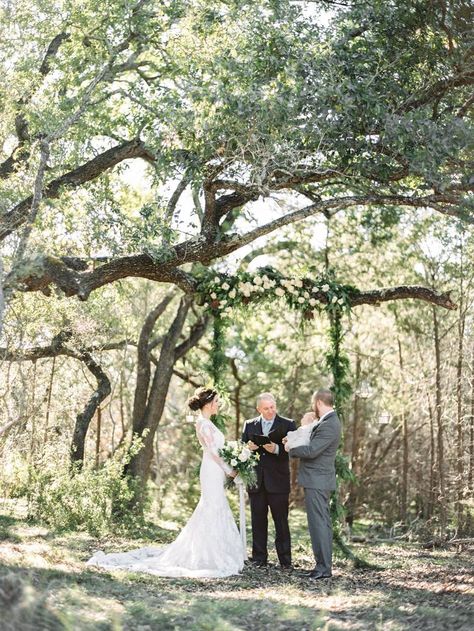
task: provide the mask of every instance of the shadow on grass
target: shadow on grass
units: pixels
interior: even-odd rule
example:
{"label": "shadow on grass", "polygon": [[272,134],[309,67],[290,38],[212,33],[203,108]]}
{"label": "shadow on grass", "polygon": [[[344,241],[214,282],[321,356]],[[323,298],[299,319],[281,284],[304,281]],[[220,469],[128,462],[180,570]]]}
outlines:
{"label": "shadow on grass", "polygon": [[[343,629],[351,621],[351,629],[382,629],[386,626],[392,630],[445,628],[470,629],[473,596],[445,593],[436,595],[428,588],[393,585],[388,577],[381,577],[379,573],[361,572],[322,582],[311,582],[299,576],[286,574],[275,568],[268,570],[245,568],[242,575],[218,580],[169,579],[145,574],[122,572],[111,573],[90,568],[78,573],[49,569],[34,569],[11,565],[9,572],[19,577],[23,584],[34,588],[34,610],[29,619],[34,620],[51,617],[51,626],[35,628],[68,629],[146,629],[163,631],[174,629],[230,631],[243,628],[294,631],[304,629]],[[55,606],[45,604],[52,598]],[[330,614],[323,609],[330,605]]]}
{"label": "shadow on grass", "polygon": [[[343,605],[331,608],[330,624],[328,628],[332,630],[339,629],[377,630],[404,631],[410,630],[423,631],[445,630],[472,631],[472,606],[465,602],[463,607],[454,602],[449,603],[444,599],[435,599],[432,594],[426,592],[420,597],[418,590],[407,590],[393,591],[381,593],[377,598],[369,598],[347,606]],[[346,627],[349,622],[351,627]]]}
{"label": "shadow on grass", "polygon": [[221,580],[174,580],[147,575],[122,572],[114,574],[88,569],[79,574],[51,569],[33,569],[20,566],[12,566],[6,571],[0,568],[0,586],[6,577],[11,583],[15,578],[24,595],[19,597],[20,602],[1,603],[5,617],[15,622],[17,626],[0,626],[1,630],[65,629],[78,630],[98,629],[157,630],[163,631],[180,629],[221,631],[240,628],[259,629],[284,629],[288,631],[318,629],[323,626],[323,612],[314,607],[288,603],[284,599],[262,598],[260,588],[256,594],[250,591],[261,587],[261,574],[247,577],[247,590],[242,584],[242,575]]}
{"label": "shadow on grass", "polygon": [[15,543],[21,543],[21,537],[12,531],[12,527],[23,524],[23,521],[9,515],[0,514],[0,541],[7,541]]}

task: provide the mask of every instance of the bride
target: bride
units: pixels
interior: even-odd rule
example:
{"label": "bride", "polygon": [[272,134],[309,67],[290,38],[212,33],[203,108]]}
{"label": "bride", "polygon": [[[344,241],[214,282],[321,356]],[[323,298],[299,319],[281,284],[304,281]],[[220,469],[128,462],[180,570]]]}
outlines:
{"label": "bride", "polygon": [[198,388],[188,402],[189,407],[194,411],[200,411],[196,423],[196,433],[203,452],[200,471],[201,495],[199,502],[193,514],[174,542],[166,546],[141,548],[130,552],[105,554],[99,550],[86,564],[110,569],[116,568],[170,577],[215,578],[224,577],[239,573],[244,566],[244,551],[241,539],[224,491],[225,475],[235,477],[236,472],[219,457],[218,451],[224,444],[224,434],[211,422],[210,417],[217,412],[219,404],[218,392],[209,388]]}

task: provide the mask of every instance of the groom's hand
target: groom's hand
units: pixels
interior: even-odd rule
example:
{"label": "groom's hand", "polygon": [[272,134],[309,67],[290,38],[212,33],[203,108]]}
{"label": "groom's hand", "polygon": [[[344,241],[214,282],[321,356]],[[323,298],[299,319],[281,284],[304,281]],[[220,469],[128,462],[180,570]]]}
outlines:
{"label": "groom's hand", "polygon": [[307,425],[311,423],[316,420],[316,414],[313,412],[309,412],[305,414],[301,420],[301,425]]}
{"label": "groom's hand", "polygon": [[248,448],[252,450],[253,451],[257,450],[259,448],[256,444],[249,440],[247,443]]}

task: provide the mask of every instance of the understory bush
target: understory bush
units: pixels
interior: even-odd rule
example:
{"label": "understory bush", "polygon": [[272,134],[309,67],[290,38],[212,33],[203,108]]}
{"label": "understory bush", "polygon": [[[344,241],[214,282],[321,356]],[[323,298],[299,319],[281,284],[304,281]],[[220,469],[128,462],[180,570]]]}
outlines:
{"label": "understory bush", "polygon": [[72,466],[68,463],[61,464],[45,462],[30,472],[30,483],[27,490],[28,508],[29,517],[39,521],[59,530],[84,530],[96,537],[111,532],[124,531],[141,526],[144,520],[141,516],[127,509],[128,504],[134,495],[136,482],[123,474],[125,465],[142,447],[142,439],[135,438],[126,453],[117,453],[97,469],[87,463],[81,468]]}

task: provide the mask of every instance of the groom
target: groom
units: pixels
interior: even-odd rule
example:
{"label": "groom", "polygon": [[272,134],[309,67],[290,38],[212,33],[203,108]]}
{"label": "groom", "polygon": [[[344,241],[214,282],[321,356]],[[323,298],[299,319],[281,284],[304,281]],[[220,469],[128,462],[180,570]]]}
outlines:
{"label": "groom", "polygon": [[294,421],[277,415],[275,399],[271,393],[262,393],[257,398],[257,409],[259,416],[246,422],[242,436],[242,441],[248,444],[249,448],[254,451],[258,451],[260,458],[257,468],[257,487],[248,489],[250,502],[253,540],[252,545],[252,561],[258,566],[266,566],[268,555],[267,547],[268,531],[268,509],[270,509],[275,526],[275,544],[281,567],[285,569],[291,569],[291,542],[288,521],[289,497],[290,488],[289,457],[284,448],[281,438],[274,442],[270,442],[260,447],[251,440],[252,436],[261,435],[269,436],[270,431],[281,430],[280,435],[285,437],[288,432],[296,429]]}
{"label": "groom", "polygon": [[289,451],[290,457],[296,457],[300,458],[298,481],[300,485],[304,487],[307,517],[313,551],[316,561],[316,567],[309,575],[311,579],[319,579],[330,578],[332,571],[332,525],[329,506],[330,495],[336,488],[335,458],[341,435],[341,425],[337,414],[334,409],[334,397],[332,391],[325,389],[320,389],[313,394],[312,405],[314,412],[309,413],[304,417],[315,422],[311,431],[309,444],[289,449],[285,443],[285,450]]}

